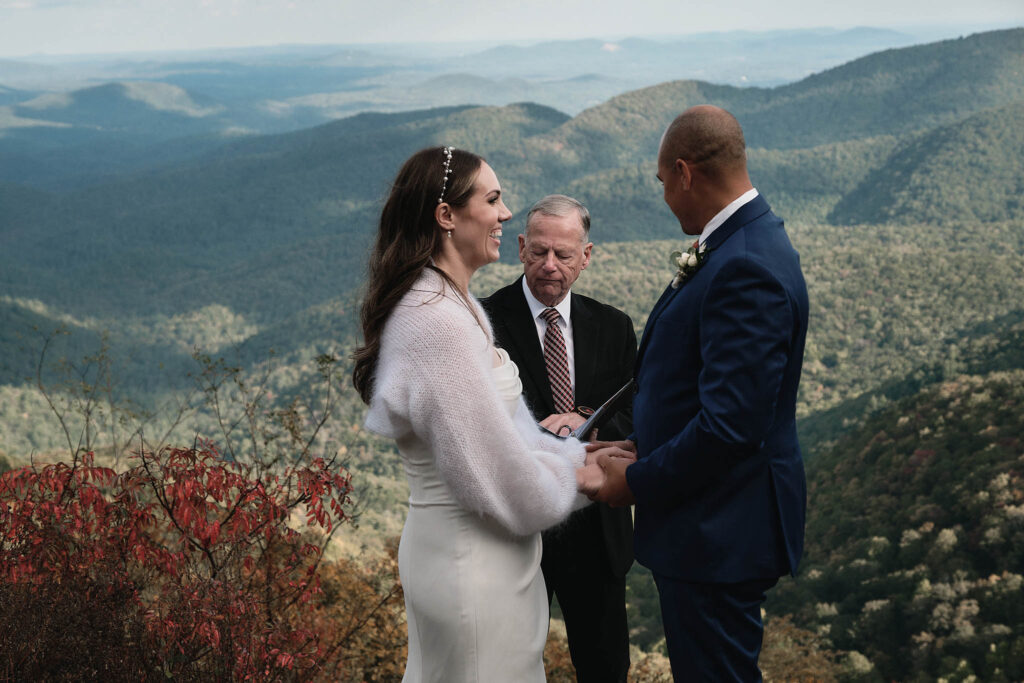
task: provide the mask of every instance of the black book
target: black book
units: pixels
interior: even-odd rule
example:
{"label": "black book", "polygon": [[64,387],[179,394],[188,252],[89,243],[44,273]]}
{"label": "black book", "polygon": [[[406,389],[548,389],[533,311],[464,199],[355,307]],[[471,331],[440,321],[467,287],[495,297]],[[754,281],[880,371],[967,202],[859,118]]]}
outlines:
{"label": "black book", "polygon": [[587,419],[585,423],[569,435],[582,440],[584,436],[603,426],[625,405],[626,401],[630,400],[634,392],[635,382],[631,379],[607,400]]}
{"label": "black book", "polygon": [[556,435],[538,424],[538,426],[542,431],[562,439],[572,437],[582,440],[584,436],[606,424],[625,404],[633,395],[635,388],[635,381],[631,379],[599,407],[582,425],[567,436]]}

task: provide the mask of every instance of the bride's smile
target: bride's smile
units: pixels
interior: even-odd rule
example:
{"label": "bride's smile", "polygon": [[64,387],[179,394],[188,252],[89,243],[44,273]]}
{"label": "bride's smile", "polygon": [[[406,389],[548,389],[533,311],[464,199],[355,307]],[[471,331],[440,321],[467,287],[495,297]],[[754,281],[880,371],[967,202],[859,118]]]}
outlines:
{"label": "bride's smile", "polygon": [[454,220],[452,232],[452,244],[463,263],[470,272],[499,259],[500,239],[503,233],[502,224],[513,216],[503,202],[501,186],[493,169],[487,163],[482,163],[474,183],[473,193],[464,207],[453,208],[452,213]]}

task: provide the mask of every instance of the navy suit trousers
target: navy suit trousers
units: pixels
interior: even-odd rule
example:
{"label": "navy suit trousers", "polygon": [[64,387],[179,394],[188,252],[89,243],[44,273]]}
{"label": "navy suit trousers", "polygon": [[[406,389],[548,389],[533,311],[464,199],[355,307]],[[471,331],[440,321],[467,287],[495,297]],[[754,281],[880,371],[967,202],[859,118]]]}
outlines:
{"label": "navy suit trousers", "polygon": [[761,650],[763,629],[761,610],[767,591],[777,583],[777,578],[754,580],[731,584],[692,583],[654,574],[659,593],[666,643],[675,682],[704,681],[719,683],[734,681],[749,683],[763,680],[757,662]]}

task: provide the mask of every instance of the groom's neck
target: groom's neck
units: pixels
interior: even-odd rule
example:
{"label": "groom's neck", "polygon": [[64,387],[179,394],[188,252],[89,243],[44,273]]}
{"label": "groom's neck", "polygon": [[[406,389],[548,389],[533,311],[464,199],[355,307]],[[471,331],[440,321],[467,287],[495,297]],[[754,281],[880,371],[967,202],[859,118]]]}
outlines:
{"label": "groom's neck", "polygon": [[745,193],[753,188],[746,168],[741,168],[730,174],[712,178],[706,176],[699,179],[694,188],[698,199],[695,207],[693,223],[701,228],[713,219],[719,212]]}

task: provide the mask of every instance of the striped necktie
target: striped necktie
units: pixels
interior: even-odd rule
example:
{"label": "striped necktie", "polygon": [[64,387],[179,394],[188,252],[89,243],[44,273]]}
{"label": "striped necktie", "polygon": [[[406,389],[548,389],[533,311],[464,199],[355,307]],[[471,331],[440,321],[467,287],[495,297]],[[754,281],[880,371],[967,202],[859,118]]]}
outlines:
{"label": "striped necktie", "polygon": [[544,359],[551,387],[555,413],[564,413],[571,412],[574,407],[574,401],[568,366],[567,352],[564,339],[558,323],[561,317],[558,311],[553,308],[547,308],[540,314],[547,324],[544,336]]}

